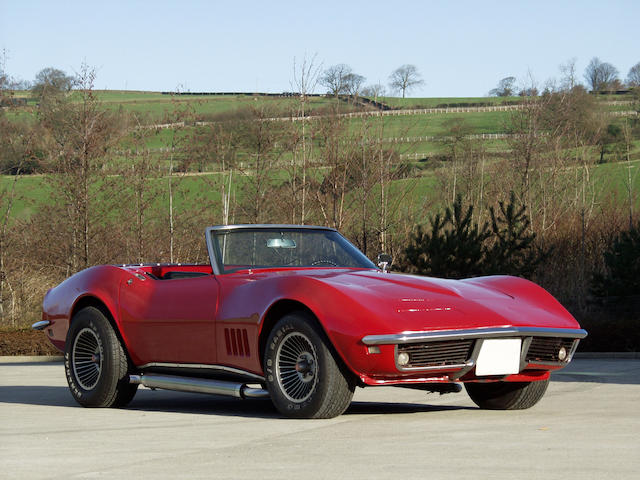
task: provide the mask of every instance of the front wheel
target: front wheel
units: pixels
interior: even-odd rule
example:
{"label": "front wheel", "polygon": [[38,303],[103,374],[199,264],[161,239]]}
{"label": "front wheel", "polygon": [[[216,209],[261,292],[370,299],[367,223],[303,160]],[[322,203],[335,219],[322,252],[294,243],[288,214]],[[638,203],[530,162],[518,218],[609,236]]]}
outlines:
{"label": "front wheel", "polygon": [[537,404],[544,395],[547,389],[549,383],[549,379],[530,382],[503,382],[481,383],[466,383],[465,387],[470,397],[480,408],[496,410],[508,410],[527,409]]}
{"label": "front wheel", "polygon": [[332,418],[343,413],[350,404],[355,388],[355,384],[350,373],[346,371],[339,358],[334,355],[324,334],[316,325],[313,319],[303,313],[294,313],[283,317],[275,326],[269,336],[264,357],[264,362],[267,387],[275,406],[283,415],[293,418]]}
{"label": "front wheel", "polygon": [[123,407],[131,401],[136,393],[137,385],[129,383],[129,375],[128,360],[123,348],[113,328],[105,316],[98,308],[86,307],[74,315],[71,326],[67,334],[65,349],[65,371],[68,384],[73,396],[78,403],[86,407]]}

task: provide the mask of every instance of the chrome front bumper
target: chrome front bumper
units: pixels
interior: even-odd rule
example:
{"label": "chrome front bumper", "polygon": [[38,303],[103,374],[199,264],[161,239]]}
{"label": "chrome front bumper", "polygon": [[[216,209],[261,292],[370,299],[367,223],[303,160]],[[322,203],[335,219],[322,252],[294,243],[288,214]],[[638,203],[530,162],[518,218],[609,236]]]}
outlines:
{"label": "chrome front bumper", "polygon": [[51,322],[48,320],[42,320],[44,321],[39,321],[33,324],[32,325],[32,329],[37,330],[42,330],[46,328],[47,326],[51,325]]}
{"label": "chrome front bumper", "polygon": [[[536,365],[562,367],[570,362],[580,340],[586,336],[587,332],[581,329],[571,329],[528,327],[498,327],[463,330],[455,330],[420,332],[408,332],[399,334],[379,335],[369,335],[362,338],[362,342],[367,346],[382,345],[394,345],[396,366],[399,371],[407,372],[418,371],[454,371],[450,378],[459,379],[475,367],[484,340],[500,338],[521,338],[520,365],[520,373],[530,365]],[[398,364],[398,355],[401,351],[410,354],[410,362],[405,365]],[[561,359],[555,353],[553,353],[563,347],[567,355]]]}

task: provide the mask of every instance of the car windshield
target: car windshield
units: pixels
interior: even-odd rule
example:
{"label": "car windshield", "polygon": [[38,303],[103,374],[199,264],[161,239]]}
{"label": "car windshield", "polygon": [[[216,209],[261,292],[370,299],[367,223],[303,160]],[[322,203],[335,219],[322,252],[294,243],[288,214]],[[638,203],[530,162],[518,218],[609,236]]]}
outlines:
{"label": "car windshield", "polygon": [[324,267],[375,268],[374,264],[355,247],[335,231],[319,229],[271,228],[239,228],[241,229],[218,230],[214,229],[210,231],[213,254],[220,273],[231,273],[238,270],[281,267]]}

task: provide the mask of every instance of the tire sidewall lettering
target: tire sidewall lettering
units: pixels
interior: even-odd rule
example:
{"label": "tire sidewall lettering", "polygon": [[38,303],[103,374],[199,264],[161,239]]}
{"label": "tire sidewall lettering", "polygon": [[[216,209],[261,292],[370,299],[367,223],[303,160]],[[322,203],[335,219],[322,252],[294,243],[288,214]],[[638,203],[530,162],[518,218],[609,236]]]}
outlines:
{"label": "tire sidewall lettering", "polygon": [[[276,326],[269,339],[266,351],[264,363],[265,376],[271,396],[289,412],[300,412],[317,408],[317,404],[321,404],[326,387],[322,378],[322,372],[324,369],[324,353],[321,346],[317,341],[318,334],[314,328],[307,324],[297,326],[291,322],[286,321],[282,324]],[[293,402],[284,395],[278,383],[275,360],[275,356],[278,348],[288,333],[298,331],[304,334],[312,344],[315,350],[317,358],[319,378],[310,397],[302,402]]]}

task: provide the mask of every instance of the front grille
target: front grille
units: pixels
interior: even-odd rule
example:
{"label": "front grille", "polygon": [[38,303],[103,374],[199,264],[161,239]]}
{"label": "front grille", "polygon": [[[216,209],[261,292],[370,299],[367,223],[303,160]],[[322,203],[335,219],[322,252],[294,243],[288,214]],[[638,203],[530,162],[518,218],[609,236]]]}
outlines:
{"label": "front grille", "polygon": [[[528,350],[526,357],[526,361],[530,363],[544,362],[561,363],[563,362],[558,358],[558,351],[564,346],[568,355],[571,352],[575,339],[571,338],[541,337],[534,337]],[[563,361],[568,361],[568,358]]]}
{"label": "front grille", "polygon": [[438,341],[398,345],[397,349],[398,353],[406,352],[409,356],[409,363],[401,368],[431,368],[444,367],[458,365],[464,365],[471,356],[473,344],[473,340],[449,340],[445,341]]}

